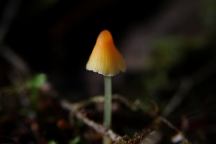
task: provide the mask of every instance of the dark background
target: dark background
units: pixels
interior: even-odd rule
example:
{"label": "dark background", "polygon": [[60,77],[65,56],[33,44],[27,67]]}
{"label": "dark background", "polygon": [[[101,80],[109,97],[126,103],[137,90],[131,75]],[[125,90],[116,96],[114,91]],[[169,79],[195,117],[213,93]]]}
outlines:
{"label": "dark background", "polygon": [[[5,43],[9,45],[28,65],[32,72],[41,72],[48,73],[50,78],[58,88],[69,89],[73,89],[81,92],[84,87],[83,76],[86,72],[84,68],[93,47],[97,36],[100,31],[104,29],[107,29],[111,31],[116,42],[120,47],[120,43],[127,31],[129,27],[139,24],[140,22],[145,23],[155,15],[164,7],[167,1],[156,1],[152,2],[146,1],[147,2],[137,1],[132,2],[124,1],[96,1],[98,0],[90,1],[86,0],[72,1],[68,0],[54,1],[46,1],[22,0],[19,5],[13,20],[5,37]],[[7,1],[4,2],[1,6],[6,6]]]}

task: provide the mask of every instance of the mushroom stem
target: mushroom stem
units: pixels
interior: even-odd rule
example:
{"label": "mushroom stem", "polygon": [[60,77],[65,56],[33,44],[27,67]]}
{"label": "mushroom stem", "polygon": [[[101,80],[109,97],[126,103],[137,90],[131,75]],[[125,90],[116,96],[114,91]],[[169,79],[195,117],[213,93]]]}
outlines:
{"label": "mushroom stem", "polygon": [[[104,107],[104,127],[108,129],[110,128],[111,124],[111,120],[112,114],[111,116],[112,106],[112,80],[110,76],[104,76],[104,88],[105,92]],[[104,144],[110,144],[111,142],[111,141],[108,137],[104,136],[103,143]]]}

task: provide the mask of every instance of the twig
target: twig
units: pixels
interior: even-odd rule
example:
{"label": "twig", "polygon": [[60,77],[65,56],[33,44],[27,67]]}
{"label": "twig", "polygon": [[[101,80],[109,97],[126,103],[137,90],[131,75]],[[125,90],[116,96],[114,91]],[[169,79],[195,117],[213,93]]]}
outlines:
{"label": "twig", "polygon": [[160,121],[167,125],[167,126],[177,132],[181,131],[177,128],[170,122],[165,118],[161,116],[159,116],[158,119]]}
{"label": "twig", "polygon": [[119,141],[122,137],[118,135],[110,129],[107,129],[103,126],[99,124],[98,124],[95,122],[86,117],[84,114],[79,111],[79,108],[80,106],[76,104],[72,104],[67,101],[63,100],[61,103],[62,107],[68,110],[76,116],[76,118],[80,120],[87,125],[92,128],[97,132],[103,135],[108,136],[111,140],[115,142]]}
{"label": "twig", "polygon": [[174,130],[180,137],[182,139],[179,139],[179,141],[183,141],[181,142],[187,144],[189,143],[188,139],[184,136],[183,132],[176,127],[169,121],[165,118],[161,116],[160,117],[159,115],[158,120],[162,122],[170,128]]}
{"label": "twig", "polygon": [[12,0],[8,1],[8,3],[3,12],[1,23],[0,28],[0,44],[2,44],[3,40],[9,29],[11,23],[13,19],[17,13],[17,10],[21,1],[19,0]]}
{"label": "twig", "polygon": [[[70,111],[73,116],[80,120],[87,125],[92,128],[97,132],[101,134],[109,137],[113,142],[117,143],[121,140],[125,141],[124,140],[124,138],[123,138],[114,132],[110,129],[107,129],[103,126],[91,120],[84,115],[80,110],[82,108],[86,106],[91,103],[99,103],[104,101],[104,97],[100,96],[96,96],[88,100],[79,102],[77,103],[71,103],[67,101],[63,100],[61,103],[62,107]],[[138,137],[140,141],[140,144],[148,143],[151,144],[156,144],[161,138],[162,137],[159,131],[153,131],[153,133],[150,133],[144,137]],[[173,130],[178,134],[181,135],[183,143],[184,142],[188,142],[188,141],[181,131],[177,128],[169,121],[164,117],[162,116],[158,116],[154,118],[158,124],[161,123],[163,123],[168,127]],[[118,95],[116,95],[112,98],[119,100],[125,104],[130,108],[136,108],[134,109],[140,108],[140,105],[136,105],[136,103],[131,102],[125,98]],[[137,141],[137,139],[136,137],[127,141],[126,139],[126,144],[128,144],[127,142],[133,141]],[[156,137],[157,137],[157,139],[153,138]]]}
{"label": "twig", "polygon": [[2,57],[3,57],[15,68],[20,72],[24,74],[28,75],[29,71],[27,64],[25,63],[21,57],[16,54],[13,50],[8,47],[4,46],[1,46],[2,50],[1,48],[1,53]]}
{"label": "twig", "polygon": [[[114,133],[112,130],[108,129],[101,125],[96,123],[93,121],[87,118],[84,114],[79,111],[81,108],[85,107],[89,104],[94,103],[99,103],[104,102],[104,97],[102,96],[95,96],[90,99],[76,103],[70,103],[66,101],[62,101],[62,107],[70,111],[74,117],[75,116],[80,120],[100,134],[108,136],[110,139],[116,143],[117,143],[121,140],[123,140],[124,142],[124,138]],[[156,113],[154,116],[156,124],[162,123],[166,125],[168,127],[173,130],[179,135],[181,136],[181,141],[184,142],[188,142],[188,141],[181,130],[180,130],[176,127],[169,121],[164,117],[162,116],[158,116]],[[144,137],[138,137],[140,142],[140,144],[148,143],[151,144],[156,144],[161,138],[162,137],[159,131],[155,132],[157,133],[150,133]],[[138,104],[134,102],[132,102],[127,99],[126,98],[119,95],[114,95],[113,99],[116,100],[118,100],[125,104],[128,107],[133,110],[141,109],[141,105]],[[135,137],[127,141],[127,139],[125,142],[128,144],[127,142],[134,141],[138,141],[137,137],[135,135]],[[157,137],[157,139],[156,139],[152,137]],[[184,91],[184,87],[182,90]]]}
{"label": "twig", "polygon": [[192,86],[192,82],[188,80],[183,80],[180,85],[178,90],[171,99],[168,103],[163,112],[162,111],[162,115],[166,117],[170,114],[175,110],[175,108],[179,106],[189,90],[190,90]]}
{"label": "twig", "polygon": [[184,99],[187,94],[191,89],[193,87],[199,84],[208,78],[212,75],[216,73],[215,68],[215,62],[216,58],[215,57],[211,59],[209,63],[199,69],[191,78],[183,79],[177,91],[168,103],[164,110],[163,109],[162,116],[166,117],[172,113],[181,103]]}
{"label": "twig", "polygon": [[155,131],[150,132],[140,143],[141,144],[156,144],[160,141],[162,137],[162,133],[159,131],[153,130]]}
{"label": "twig", "polygon": [[[176,94],[175,99],[171,102],[172,104],[170,108],[170,110],[172,110],[180,104],[183,99],[185,95],[190,89],[192,85],[191,85],[190,81],[184,81],[184,83],[182,83],[181,88],[180,88],[178,93]],[[157,114],[157,111],[152,115],[149,116],[153,116],[158,122],[163,123],[169,128],[173,130],[182,137],[182,142],[188,142],[187,138],[184,136],[183,132],[176,127],[168,120],[164,117]],[[156,131],[154,130],[142,139],[140,144],[155,144],[159,142],[162,136],[160,131]],[[114,100],[118,100],[122,102],[124,104],[129,108],[132,110],[139,110],[137,109],[143,110],[142,107],[142,105],[140,103],[132,102],[127,99],[126,98],[119,95],[114,95],[113,98]],[[101,96],[96,97],[92,98],[91,102],[103,102],[103,97]],[[171,112],[173,111],[169,111]]]}
{"label": "twig", "polygon": [[12,49],[11,50],[9,46],[5,46],[4,43],[4,39],[6,35],[9,30],[11,24],[13,20],[17,13],[21,0],[9,0],[4,9],[0,25],[0,54],[13,66],[18,70],[23,73],[26,74],[28,74],[28,69],[26,64]]}
{"label": "twig", "polygon": [[[112,97],[112,100],[117,100],[119,101],[129,108],[134,111],[139,110],[143,110],[144,112],[143,107],[143,105],[140,101],[140,100],[131,101],[124,97],[120,95],[116,94],[115,93]],[[80,102],[79,106],[82,107],[89,104],[90,103],[103,103],[104,101],[104,96],[100,95],[98,96],[96,96],[92,97],[88,100]],[[151,108],[158,109],[157,104],[152,102],[152,105],[155,106]],[[147,114],[148,112],[149,111],[145,111]],[[156,109],[155,111],[157,111]]]}

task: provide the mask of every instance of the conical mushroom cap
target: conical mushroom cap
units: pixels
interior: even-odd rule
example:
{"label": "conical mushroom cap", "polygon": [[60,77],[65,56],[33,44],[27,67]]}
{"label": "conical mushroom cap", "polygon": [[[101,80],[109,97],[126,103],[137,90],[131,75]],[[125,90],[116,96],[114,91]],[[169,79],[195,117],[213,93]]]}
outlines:
{"label": "conical mushroom cap", "polygon": [[87,63],[86,68],[88,70],[96,72],[105,76],[113,76],[119,73],[120,72],[124,72],[126,69],[125,61],[120,53],[116,48],[114,44],[113,39],[111,33],[107,30],[103,30],[99,35],[97,39],[96,43],[92,52]]}

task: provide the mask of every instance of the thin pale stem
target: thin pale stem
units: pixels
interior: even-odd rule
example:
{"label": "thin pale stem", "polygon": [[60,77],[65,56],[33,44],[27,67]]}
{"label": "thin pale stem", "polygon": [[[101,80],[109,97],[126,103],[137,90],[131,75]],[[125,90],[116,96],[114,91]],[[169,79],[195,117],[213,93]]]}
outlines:
{"label": "thin pale stem", "polygon": [[[108,129],[110,128],[111,124],[112,112],[111,114],[112,108],[112,81],[111,77],[107,76],[104,76],[104,88],[105,92],[104,107],[104,127]],[[111,141],[108,137],[104,136],[103,143],[104,144],[110,144],[111,142]]]}

